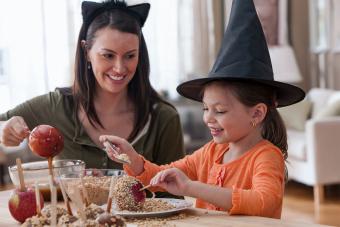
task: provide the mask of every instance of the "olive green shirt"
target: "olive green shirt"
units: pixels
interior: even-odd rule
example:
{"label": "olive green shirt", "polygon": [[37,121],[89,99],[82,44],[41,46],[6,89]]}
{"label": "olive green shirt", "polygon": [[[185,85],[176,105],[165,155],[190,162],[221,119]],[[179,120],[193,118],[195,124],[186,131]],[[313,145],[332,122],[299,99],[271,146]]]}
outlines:
{"label": "olive green shirt", "polygon": [[[27,101],[0,115],[0,121],[4,121],[14,116],[19,116],[23,117],[31,131],[36,125],[47,124],[57,128],[61,131],[64,136],[64,150],[55,158],[60,159],[78,159],[83,160],[86,164],[86,168],[97,168],[122,169],[121,165],[109,159],[106,153],[92,141],[79,121],[73,103],[73,98],[69,95],[64,95],[57,89],[53,92],[39,96]],[[172,107],[164,103],[159,103],[154,106],[153,110],[150,114],[149,120],[145,127],[136,137],[132,144],[136,151],[150,161],[159,164],[166,164],[184,157],[184,147],[181,126],[179,116],[176,110]]]}

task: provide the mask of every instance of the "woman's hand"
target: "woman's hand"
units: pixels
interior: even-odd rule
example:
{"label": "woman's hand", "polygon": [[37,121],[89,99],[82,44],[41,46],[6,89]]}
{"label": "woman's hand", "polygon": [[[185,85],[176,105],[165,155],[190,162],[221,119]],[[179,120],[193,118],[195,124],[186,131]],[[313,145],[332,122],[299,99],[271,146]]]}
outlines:
{"label": "woman's hand", "polygon": [[151,179],[150,184],[153,186],[158,186],[163,188],[170,193],[176,195],[182,196],[187,195],[187,191],[189,187],[189,186],[192,182],[182,171],[176,168],[170,168],[172,169],[167,169],[162,171],[158,173]]}
{"label": "woman's hand", "polygon": [[[130,144],[124,139],[116,136],[108,135],[101,135],[98,140],[102,143],[103,143],[108,140],[112,143],[117,147],[117,152],[120,154],[127,154],[131,162],[129,166],[133,171],[136,175],[140,175],[144,170],[144,161],[134,149],[131,144]],[[112,151],[107,151],[109,158],[113,160],[114,161],[116,161],[114,152]]]}
{"label": "woman's hand", "polygon": [[18,146],[30,133],[30,131],[26,123],[22,117],[18,116],[15,116],[4,122],[2,122],[1,127],[0,136],[1,134],[1,143],[6,146]]}

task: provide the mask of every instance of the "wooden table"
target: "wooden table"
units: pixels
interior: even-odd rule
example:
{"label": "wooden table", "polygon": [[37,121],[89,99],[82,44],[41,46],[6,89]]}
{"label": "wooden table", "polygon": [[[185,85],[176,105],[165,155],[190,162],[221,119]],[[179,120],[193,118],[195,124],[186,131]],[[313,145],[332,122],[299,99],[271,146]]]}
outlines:
{"label": "wooden table", "polygon": [[[322,225],[282,220],[268,218],[251,216],[230,216],[224,212],[215,211],[211,211],[202,209],[193,208],[185,211],[188,216],[187,218],[177,220],[167,221],[168,224],[173,224],[179,227],[199,227],[203,226],[218,227],[236,227],[240,226],[245,227],[267,227],[265,226],[272,227],[306,227],[304,226],[313,227],[320,227],[326,225]],[[8,209],[8,201],[11,191],[12,190],[0,191],[0,227],[17,227],[21,225],[13,219]],[[135,225],[127,225],[130,226],[137,226]]]}

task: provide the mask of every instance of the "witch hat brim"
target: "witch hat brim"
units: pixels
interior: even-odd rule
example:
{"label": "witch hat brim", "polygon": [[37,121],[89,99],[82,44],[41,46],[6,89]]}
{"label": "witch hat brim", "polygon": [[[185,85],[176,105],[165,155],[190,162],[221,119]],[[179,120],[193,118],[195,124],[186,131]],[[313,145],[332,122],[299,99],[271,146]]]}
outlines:
{"label": "witch hat brim", "polygon": [[272,87],[276,92],[276,101],[279,107],[290,105],[300,101],[305,97],[305,92],[299,87],[285,83],[276,81],[274,79],[270,56],[263,30],[254,5],[253,0],[234,0],[231,11],[230,19],[222,41],[222,45],[215,62],[207,77],[184,82],[177,87],[177,91],[183,96],[198,101],[202,101],[202,93],[204,86],[208,83],[216,80],[233,81],[239,81],[259,83]]}
{"label": "witch hat brim", "polygon": [[202,102],[203,90],[207,83],[219,80],[228,81],[237,81],[252,82],[259,83],[264,85],[268,85],[274,89],[276,93],[276,100],[278,104],[277,108],[278,107],[282,107],[286,106],[291,105],[300,101],[305,97],[305,92],[300,88],[296,86],[276,81],[261,80],[257,79],[255,80],[247,78],[243,79],[242,78],[222,77],[214,77],[210,78],[202,78],[188,81],[181,84],[177,87],[177,92],[181,95],[187,98],[197,101]]}

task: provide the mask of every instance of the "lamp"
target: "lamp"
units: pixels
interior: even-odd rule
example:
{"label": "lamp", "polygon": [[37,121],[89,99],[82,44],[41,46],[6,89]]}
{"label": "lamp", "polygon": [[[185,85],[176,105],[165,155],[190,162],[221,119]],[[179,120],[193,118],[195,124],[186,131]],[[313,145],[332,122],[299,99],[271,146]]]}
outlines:
{"label": "lamp", "polygon": [[300,71],[298,66],[297,63],[294,52],[291,46],[285,45],[281,46],[273,46],[269,47],[269,51],[272,63],[273,70],[274,74],[274,79],[278,81],[290,83],[294,83],[302,81],[302,79]]}

